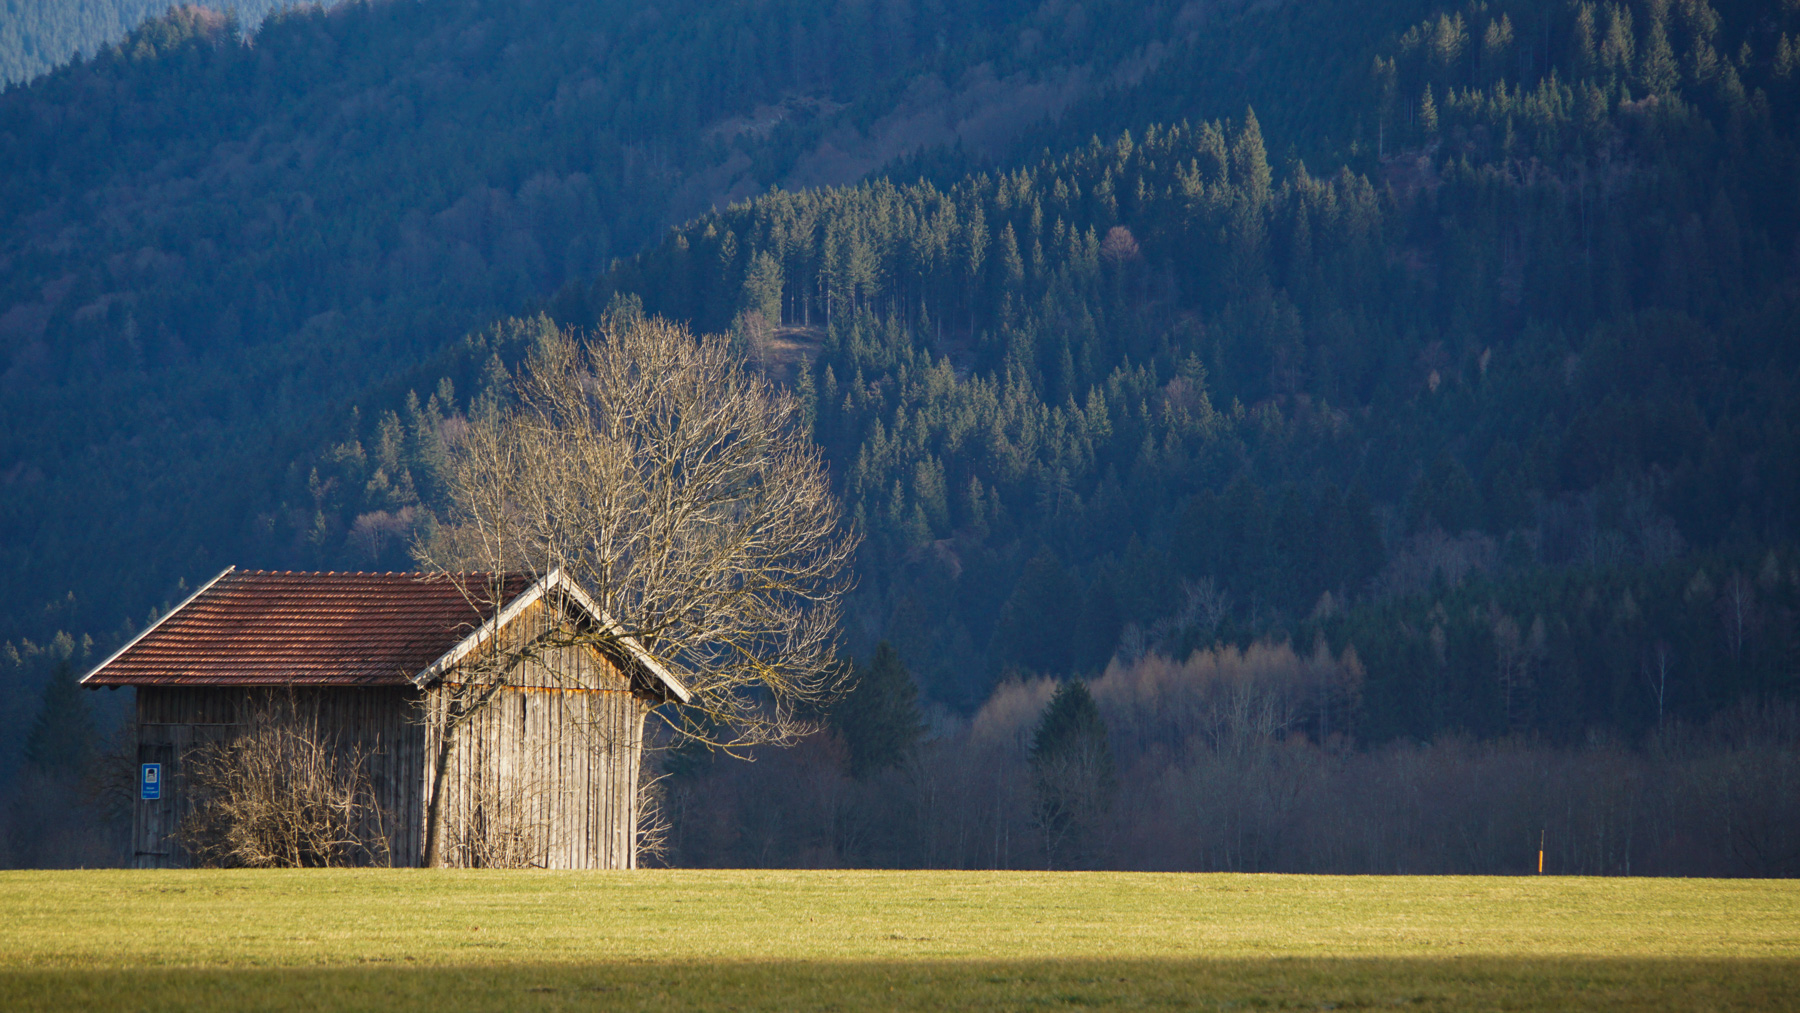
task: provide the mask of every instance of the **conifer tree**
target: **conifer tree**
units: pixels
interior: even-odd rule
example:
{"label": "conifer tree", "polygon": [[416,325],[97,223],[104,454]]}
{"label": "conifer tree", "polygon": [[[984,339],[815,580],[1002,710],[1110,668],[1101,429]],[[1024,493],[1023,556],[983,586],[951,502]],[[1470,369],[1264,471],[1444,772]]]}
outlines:
{"label": "conifer tree", "polygon": [[1267,157],[1262,132],[1253,108],[1246,111],[1245,122],[1233,144],[1231,162],[1233,182],[1244,194],[1251,208],[1260,208],[1269,198],[1272,173]]}
{"label": "conifer tree", "polygon": [[95,728],[90,706],[69,663],[64,661],[55,668],[44,688],[40,711],[25,741],[25,757],[28,763],[48,773],[79,775],[87,770],[94,754]]}
{"label": "conifer tree", "polygon": [[1061,684],[1047,705],[1033,735],[1030,758],[1037,798],[1036,818],[1045,843],[1047,864],[1054,868],[1061,864],[1079,864],[1092,855],[1099,822],[1111,803],[1117,782],[1105,723],[1085,682],[1071,679]]}
{"label": "conifer tree", "polygon": [[885,640],[878,644],[868,664],[855,664],[850,689],[830,710],[829,724],[841,736],[848,753],[848,774],[860,780],[900,764],[926,731],[919,711],[917,686],[895,649]]}
{"label": "conifer tree", "polygon": [[1665,94],[1675,90],[1679,82],[1679,72],[1673,51],[1668,39],[1663,19],[1659,18],[1652,21],[1642,56],[1639,77],[1641,84],[1649,94]]}

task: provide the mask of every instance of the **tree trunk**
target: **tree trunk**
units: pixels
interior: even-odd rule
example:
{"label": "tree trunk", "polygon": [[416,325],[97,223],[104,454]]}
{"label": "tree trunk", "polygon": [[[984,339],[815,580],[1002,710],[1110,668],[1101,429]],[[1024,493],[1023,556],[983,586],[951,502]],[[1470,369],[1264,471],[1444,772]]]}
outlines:
{"label": "tree trunk", "polygon": [[420,865],[424,868],[438,868],[442,866],[442,826],[445,778],[457,724],[446,719],[435,759],[432,786],[426,816],[426,838]]}

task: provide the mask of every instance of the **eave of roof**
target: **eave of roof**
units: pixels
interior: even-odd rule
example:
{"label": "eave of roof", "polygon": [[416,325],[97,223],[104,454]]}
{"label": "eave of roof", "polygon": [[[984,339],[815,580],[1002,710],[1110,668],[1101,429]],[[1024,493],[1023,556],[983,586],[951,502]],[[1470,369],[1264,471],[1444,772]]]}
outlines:
{"label": "eave of roof", "polygon": [[597,647],[613,657],[640,691],[667,700],[691,701],[690,691],[559,569],[535,581],[527,574],[306,573],[243,571],[228,567],[82,677],[86,686],[158,685],[209,686],[421,686],[439,677],[535,603],[552,594],[608,636]]}
{"label": "eave of roof", "polygon": [[79,680],[79,684],[86,684],[125,653],[143,640],[225,577],[236,570],[235,565],[228,566],[213,578],[198,588],[178,605],[160,617],[97,665]]}
{"label": "eave of roof", "polygon": [[528,575],[245,571],[228,568],[85,676],[86,685],[176,685],[405,686],[416,669],[465,637],[504,603],[524,592],[531,580]]}
{"label": "eave of roof", "polygon": [[555,591],[574,602],[629,655],[627,660],[647,673],[666,695],[685,703],[691,700],[691,692],[586,594],[587,593],[558,567],[537,581],[466,638],[411,678],[414,685],[423,686],[445,674],[533,604]]}
{"label": "eave of roof", "polygon": [[603,630],[613,635],[615,641],[629,652],[635,662],[655,677],[682,703],[691,702],[691,693],[664,665],[648,652],[637,639],[626,632],[621,625],[595,603],[579,585],[565,576],[558,585],[576,599],[590,615],[596,617]]}

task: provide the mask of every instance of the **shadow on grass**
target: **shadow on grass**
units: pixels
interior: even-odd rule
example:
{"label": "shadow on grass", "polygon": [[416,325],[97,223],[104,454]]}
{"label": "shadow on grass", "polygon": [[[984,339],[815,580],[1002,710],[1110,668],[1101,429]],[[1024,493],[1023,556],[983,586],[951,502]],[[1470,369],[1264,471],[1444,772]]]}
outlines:
{"label": "shadow on grass", "polygon": [[1261,960],[838,962],[433,966],[370,963],[351,967],[261,969],[16,970],[0,972],[0,1008],[14,1010],[338,1009],[403,1010],[721,1009],[760,1010],[1137,1008],[1176,1009],[1644,1010],[1649,1009],[1788,1010],[1800,999],[1800,961],[1545,958],[1347,959],[1286,958]]}

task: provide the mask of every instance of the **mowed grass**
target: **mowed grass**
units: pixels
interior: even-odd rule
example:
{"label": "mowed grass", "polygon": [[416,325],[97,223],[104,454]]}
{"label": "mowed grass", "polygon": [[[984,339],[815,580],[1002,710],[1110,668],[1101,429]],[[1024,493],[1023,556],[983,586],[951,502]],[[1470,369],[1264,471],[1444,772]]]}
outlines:
{"label": "mowed grass", "polygon": [[1765,881],[1440,877],[1348,877],[1074,873],[659,871],[623,872],[306,871],[0,872],[0,1009],[366,1008],[371,1009],[776,1009],[1110,1007],[1160,1009],[1800,1009],[1800,883]]}

